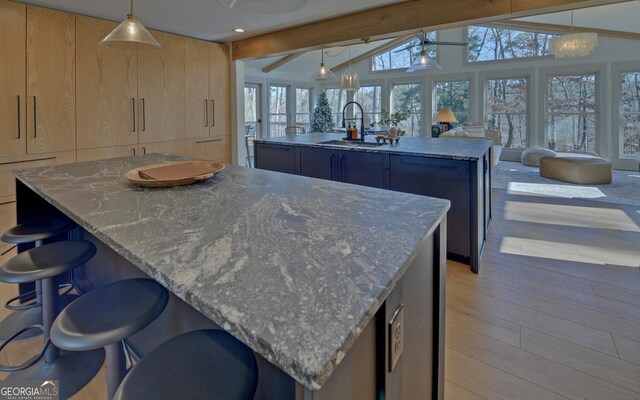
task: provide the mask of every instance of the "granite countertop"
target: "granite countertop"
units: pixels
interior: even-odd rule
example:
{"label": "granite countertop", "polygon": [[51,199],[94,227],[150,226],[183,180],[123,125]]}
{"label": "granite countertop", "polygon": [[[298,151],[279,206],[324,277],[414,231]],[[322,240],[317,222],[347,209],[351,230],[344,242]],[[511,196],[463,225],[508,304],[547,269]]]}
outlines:
{"label": "granite countertop", "polygon": [[[319,143],[331,140],[342,139],[345,134],[329,133],[311,133],[305,134],[289,135],[271,138],[255,139],[255,142],[300,146],[307,146],[331,149],[397,154],[402,155],[424,156],[424,157],[474,161],[480,159],[490,148],[492,143],[490,140],[433,138],[427,137],[401,137],[398,144],[388,144],[376,147],[348,147]],[[375,136],[366,136],[366,142],[375,143]]]}
{"label": "granite countertop", "polygon": [[31,169],[14,173],[19,180],[144,272],[305,386],[313,390],[320,388],[369,322],[449,208],[450,201],[230,165],[210,180],[189,186],[160,189],[134,187],[121,177],[124,172],[138,166],[183,159],[178,157],[154,154],[149,155]]}

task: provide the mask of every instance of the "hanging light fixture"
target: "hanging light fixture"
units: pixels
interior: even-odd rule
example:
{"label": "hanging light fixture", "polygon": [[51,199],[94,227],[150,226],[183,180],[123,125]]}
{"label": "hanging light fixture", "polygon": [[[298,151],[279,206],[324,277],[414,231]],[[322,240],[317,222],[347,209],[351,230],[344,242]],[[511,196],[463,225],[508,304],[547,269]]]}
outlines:
{"label": "hanging light fixture", "polygon": [[[598,44],[598,38],[596,33],[592,32],[580,32],[576,33],[572,32],[555,38],[551,38],[549,42],[551,55],[552,53],[555,58],[569,58],[582,57],[591,54]],[[573,11],[571,11],[571,31],[573,31],[574,22],[573,21]]]}
{"label": "hanging light fixture", "polygon": [[419,57],[411,65],[407,70],[407,72],[412,72],[426,70],[441,70],[442,68],[437,62],[428,56],[425,49],[426,35],[422,30],[421,33],[421,51]]}
{"label": "hanging light fixture", "polygon": [[345,89],[351,91],[358,90],[360,87],[359,80],[359,76],[357,72],[351,67],[351,48],[349,45],[349,67],[341,76],[341,89]]}
{"label": "hanging light fixture", "polygon": [[324,60],[324,49],[321,49],[321,63],[319,68],[315,73],[312,78],[319,81],[322,81],[337,80],[337,76],[333,73],[331,69],[325,67]]}
{"label": "hanging light fixture", "polygon": [[131,13],[127,15],[127,19],[121,23],[99,43],[101,46],[106,47],[120,49],[134,49],[152,51],[159,50],[163,47],[159,43],[138,20],[134,12],[134,0],[131,0]]}

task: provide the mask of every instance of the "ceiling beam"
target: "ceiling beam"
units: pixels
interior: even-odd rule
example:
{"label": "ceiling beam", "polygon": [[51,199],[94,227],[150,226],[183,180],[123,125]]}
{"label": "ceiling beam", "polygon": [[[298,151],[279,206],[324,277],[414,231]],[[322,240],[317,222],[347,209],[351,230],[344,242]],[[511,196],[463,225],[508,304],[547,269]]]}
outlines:
{"label": "ceiling beam", "polygon": [[343,69],[347,67],[353,63],[355,63],[373,56],[377,54],[393,48],[415,37],[416,33],[411,34],[402,36],[388,42],[353,58],[343,63],[331,68],[332,71],[338,71]]}
{"label": "ceiling beam", "polygon": [[547,32],[556,32],[560,33],[571,32],[592,32],[602,36],[617,38],[636,40],[640,40],[640,33],[610,30],[591,28],[574,26],[574,27],[563,25],[524,21],[505,20],[490,23],[489,25],[496,27],[530,29],[541,30]]}
{"label": "ceiling beam", "polygon": [[287,63],[300,56],[305,53],[303,52],[295,52],[297,53],[292,53],[287,55],[272,63],[263,68],[262,71],[264,73],[268,73]]}
{"label": "ceiling beam", "polygon": [[474,23],[485,23],[503,19],[523,17],[548,12],[554,12],[620,2],[625,0],[451,0],[447,1],[431,0],[412,0],[332,18],[232,42],[233,60],[252,59],[291,52],[319,49],[323,46],[353,44],[368,36],[375,40],[395,37],[422,29],[430,30],[454,28]]}

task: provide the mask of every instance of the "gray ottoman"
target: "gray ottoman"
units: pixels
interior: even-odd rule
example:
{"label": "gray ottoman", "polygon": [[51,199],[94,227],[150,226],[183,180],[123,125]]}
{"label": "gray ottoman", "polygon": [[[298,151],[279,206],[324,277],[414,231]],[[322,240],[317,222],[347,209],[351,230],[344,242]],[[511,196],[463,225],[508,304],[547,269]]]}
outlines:
{"label": "gray ottoman", "polygon": [[540,159],[543,157],[552,157],[556,156],[556,152],[552,150],[544,148],[526,148],[521,154],[521,163],[527,166],[538,167],[540,166]]}
{"label": "gray ottoman", "polygon": [[612,164],[607,160],[595,157],[565,156],[558,156],[556,157],[544,157],[540,159],[540,176],[547,178],[565,182],[580,184],[610,184],[612,180]]}

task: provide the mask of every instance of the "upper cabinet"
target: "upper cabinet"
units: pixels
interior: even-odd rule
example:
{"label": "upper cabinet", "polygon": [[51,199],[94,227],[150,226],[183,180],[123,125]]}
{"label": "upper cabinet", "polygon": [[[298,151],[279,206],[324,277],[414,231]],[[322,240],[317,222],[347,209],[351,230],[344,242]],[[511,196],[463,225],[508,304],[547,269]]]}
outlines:
{"label": "upper cabinet", "polygon": [[83,16],[76,16],[76,42],[77,52],[76,69],[77,79],[76,88],[77,110],[77,149],[86,149],[130,145],[137,145],[138,140],[136,116],[137,108],[137,52],[133,51],[108,49],[97,44],[118,25],[117,23]]}
{"label": "upper cabinet", "polygon": [[229,46],[212,43],[209,55],[209,84],[212,107],[213,121],[210,121],[210,136],[230,135],[230,71]]}
{"label": "upper cabinet", "polygon": [[26,131],[28,135],[27,152],[33,154],[69,150],[75,150],[75,42],[75,15],[43,8],[27,6],[26,33],[27,66],[26,70],[27,82],[27,114]]}
{"label": "upper cabinet", "polygon": [[25,98],[26,78],[25,67],[26,63],[25,44],[26,6],[22,4],[0,1],[0,53],[2,58],[0,62],[0,156],[24,155],[26,151],[26,121]]}

